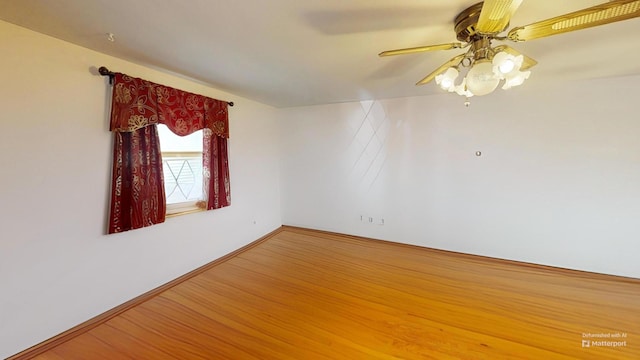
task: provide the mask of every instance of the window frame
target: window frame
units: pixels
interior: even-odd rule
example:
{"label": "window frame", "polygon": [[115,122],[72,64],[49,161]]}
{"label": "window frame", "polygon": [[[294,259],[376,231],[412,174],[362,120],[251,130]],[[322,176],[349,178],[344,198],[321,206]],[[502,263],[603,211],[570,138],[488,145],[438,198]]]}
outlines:
{"label": "window frame", "polygon": [[[163,173],[163,185],[165,188],[165,217],[169,218],[194,213],[206,211],[206,201],[202,197],[198,199],[185,201],[171,204],[167,203],[166,184],[166,174]],[[162,151],[162,136],[159,136],[161,151],[160,153],[164,167],[165,158],[199,156],[201,162],[204,155],[204,150],[200,151],[190,151],[186,150],[172,151]],[[180,138],[180,136],[170,131],[168,133]],[[204,136],[203,130],[196,131],[199,132]],[[166,126],[163,123],[158,125]],[[202,173],[201,176],[205,176]]]}

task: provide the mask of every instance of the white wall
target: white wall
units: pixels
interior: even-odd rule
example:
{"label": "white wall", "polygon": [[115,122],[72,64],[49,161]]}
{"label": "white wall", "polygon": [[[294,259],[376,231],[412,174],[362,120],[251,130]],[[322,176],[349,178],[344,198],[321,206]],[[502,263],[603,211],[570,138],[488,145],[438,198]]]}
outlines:
{"label": "white wall", "polygon": [[[0,21],[0,119],[0,232],[0,359],[46,339],[257,239],[281,225],[276,109],[225,93],[200,84],[143,67],[82,48]],[[94,67],[102,66],[192,92],[235,102],[236,106],[230,109],[230,165],[232,205],[227,208],[168,219],[164,224],[113,235],[105,235],[110,177],[112,138],[108,130],[108,80],[96,74]]]}
{"label": "white wall", "polygon": [[282,176],[284,224],[321,229],[468,253],[576,269],[640,278],[640,165],[640,125],[637,108],[637,87],[640,77],[593,80],[547,87],[535,81],[535,70],[532,78],[520,88],[472,99],[470,108],[463,107],[464,98],[451,94],[287,109],[282,112],[281,132],[287,135],[283,141]]}

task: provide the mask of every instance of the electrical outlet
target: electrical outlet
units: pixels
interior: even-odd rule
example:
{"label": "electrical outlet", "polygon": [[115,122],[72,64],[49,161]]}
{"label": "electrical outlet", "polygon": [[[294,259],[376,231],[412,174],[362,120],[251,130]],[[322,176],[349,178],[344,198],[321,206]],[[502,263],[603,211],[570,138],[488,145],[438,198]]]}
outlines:
{"label": "electrical outlet", "polygon": [[372,216],[362,215],[363,214],[359,215],[360,221],[361,222],[365,222],[371,224],[384,225],[385,223],[385,219],[381,217],[380,218]]}

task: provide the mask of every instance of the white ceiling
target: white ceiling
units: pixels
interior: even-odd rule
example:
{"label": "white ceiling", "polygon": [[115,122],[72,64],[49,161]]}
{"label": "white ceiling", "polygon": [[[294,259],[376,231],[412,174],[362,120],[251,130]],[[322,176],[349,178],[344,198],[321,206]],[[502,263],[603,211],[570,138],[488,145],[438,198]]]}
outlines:
{"label": "white ceiling", "polygon": [[[231,1],[211,0],[0,0],[0,19],[92,49],[146,66],[165,69],[202,81],[222,90],[278,107],[283,107],[433,94],[442,91],[433,83],[418,87],[413,84],[462,50],[454,50],[381,58],[376,55],[383,50],[457,41],[453,29],[453,18],[476,0],[244,0]],[[640,21],[638,18],[595,28],[510,45],[538,61],[528,82],[545,86],[561,81],[640,74],[640,43],[638,36]],[[595,5],[605,0],[528,0],[523,3],[511,21],[512,25],[522,25]],[[115,34],[116,42],[106,41],[108,32]]]}

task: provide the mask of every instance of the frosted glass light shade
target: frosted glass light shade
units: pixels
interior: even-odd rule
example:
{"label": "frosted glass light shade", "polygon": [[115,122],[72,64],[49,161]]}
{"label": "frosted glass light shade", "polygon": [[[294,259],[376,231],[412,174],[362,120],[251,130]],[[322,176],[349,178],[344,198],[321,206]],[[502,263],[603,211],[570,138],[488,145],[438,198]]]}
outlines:
{"label": "frosted glass light shade", "polygon": [[437,75],[435,79],[437,84],[439,84],[441,88],[450,92],[454,91],[455,87],[454,83],[457,78],[459,74],[458,70],[450,66],[443,74]]}
{"label": "frosted glass light shade", "polygon": [[466,78],[464,78],[461,84],[457,86],[455,86],[455,92],[459,95],[467,97],[471,97],[474,95],[467,89],[466,84]]}
{"label": "frosted glass light shade", "polygon": [[512,87],[521,85],[524,81],[524,80],[528,79],[531,73],[530,71],[519,71],[512,76],[505,79],[505,82],[502,88],[506,90],[511,88]]}
{"label": "frosted glass light shade", "polygon": [[505,52],[498,52],[494,57],[492,61],[494,74],[501,79],[507,78],[514,75],[518,73],[523,63],[524,58],[523,55],[514,56]]}
{"label": "frosted glass light shade", "polygon": [[495,76],[493,70],[493,64],[488,60],[481,60],[476,62],[467,74],[466,81],[467,89],[476,96],[480,96],[488,94],[494,91],[498,85],[500,79]]}

